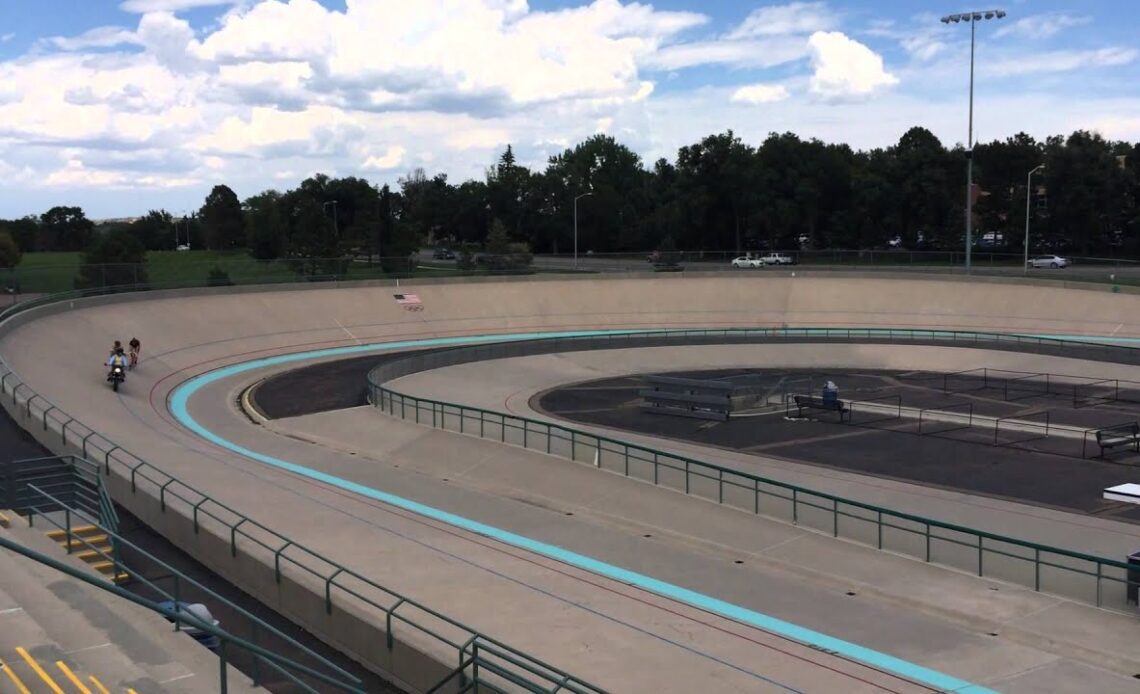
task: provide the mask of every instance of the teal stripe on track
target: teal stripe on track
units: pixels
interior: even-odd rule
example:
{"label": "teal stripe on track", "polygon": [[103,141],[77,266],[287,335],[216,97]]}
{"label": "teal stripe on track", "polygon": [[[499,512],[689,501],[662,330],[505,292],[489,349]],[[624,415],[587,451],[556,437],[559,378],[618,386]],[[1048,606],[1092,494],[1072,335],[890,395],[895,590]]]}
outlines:
{"label": "teal stripe on track", "polygon": [[245,448],[215,434],[196,421],[188,412],[188,401],[195,392],[210,384],[250,370],[315,358],[416,348],[562,337],[582,337],[660,332],[653,330],[603,330],[570,332],[535,332],[467,337],[436,338],[334,348],[263,358],[229,366],[195,377],[178,386],[170,396],[170,411],[183,425],[208,441],[251,459],[503,542],[627,584],[808,644],[945,691],[966,694],[999,694],[992,690],[857,644],[833,637],[792,623],[546,543],[457,515],[345,479]]}

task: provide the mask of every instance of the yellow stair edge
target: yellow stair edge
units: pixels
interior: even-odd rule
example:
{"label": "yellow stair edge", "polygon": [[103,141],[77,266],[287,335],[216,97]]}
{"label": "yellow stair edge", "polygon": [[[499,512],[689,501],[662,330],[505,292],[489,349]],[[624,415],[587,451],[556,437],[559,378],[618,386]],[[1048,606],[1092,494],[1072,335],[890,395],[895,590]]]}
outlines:
{"label": "yellow stair edge", "polygon": [[4,660],[0,658],[0,669],[9,679],[16,688],[19,694],[31,694],[30,691],[20,678]]}
{"label": "yellow stair edge", "polygon": [[67,546],[76,547],[86,547],[90,545],[96,546],[109,544],[109,539],[107,535],[102,534],[100,535],[92,535],[71,539],[65,542],[60,541],[60,544],[66,548]]}
{"label": "yellow stair edge", "polygon": [[109,555],[109,550],[87,549],[80,552],[74,552],[71,556],[89,563],[100,561],[106,559]]}
{"label": "yellow stair edge", "polygon": [[7,515],[0,511],[0,527],[5,528],[10,528],[10,520]]}
{"label": "yellow stair edge", "polygon": [[42,667],[34,657],[23,647],[17,647],[16,651],[32,670],[54,694],[66,694],[45,670]]}
{"label": "yellow stair edge", "polygon": [[[80,535],[89,533],[100,530],[97,526],[89,525],[72,527],[71,532],[72,535]],[[55,529],[47,531],[46,535],[55,540],[61,540],[68,536],[68,532],[64,529]]]}

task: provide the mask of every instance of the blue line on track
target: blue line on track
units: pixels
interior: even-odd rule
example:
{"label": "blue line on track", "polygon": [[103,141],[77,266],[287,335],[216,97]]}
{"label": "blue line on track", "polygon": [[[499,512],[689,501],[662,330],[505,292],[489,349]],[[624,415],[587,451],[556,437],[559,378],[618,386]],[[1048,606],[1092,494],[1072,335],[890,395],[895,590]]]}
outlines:
{"label": "blue line on track", "polygon": [[176,388],[171,394],[169,405],[172,413],[183,425],[210,442],[251,459],[497,540],[630,585],[784,636],[820,649],[838,654],[944,691],[965,694],[998,694],[992,690],[857,644],[833,637],[792,623],[546,543],[507,531],[323,472],[251,450],[221,437],[204,427],[189,414],[188,401],[193,394],[207,385],[250,370],[316,358],[416,348],[562,337],[583,337],[659,332],[652,330],[600,330],[565,332],[539,332],[412,340],[326,349],[269,357],[224,367],[190,379]]}

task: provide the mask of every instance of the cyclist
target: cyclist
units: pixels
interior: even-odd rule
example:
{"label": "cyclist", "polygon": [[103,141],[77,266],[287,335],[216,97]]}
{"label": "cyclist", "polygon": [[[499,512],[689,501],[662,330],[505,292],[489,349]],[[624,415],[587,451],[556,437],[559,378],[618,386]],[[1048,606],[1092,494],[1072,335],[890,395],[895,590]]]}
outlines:
{"label": "cyclist", "polygon": [[129,341],[129,364],[128,369],[132,369],[137,365],[141,349],[141,343],[136,336]]}

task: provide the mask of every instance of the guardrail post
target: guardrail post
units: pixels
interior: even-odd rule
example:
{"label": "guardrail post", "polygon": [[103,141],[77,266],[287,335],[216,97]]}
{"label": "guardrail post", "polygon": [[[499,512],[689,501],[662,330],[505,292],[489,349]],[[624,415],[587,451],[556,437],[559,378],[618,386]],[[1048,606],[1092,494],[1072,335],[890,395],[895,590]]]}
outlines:
{"label": "guardrail post", "polygon": [[226,650],[228,639],[223,638],[219,648],[220,681],[219,684],[221,694],[228,694],[228,674]]}
{"label": "guardrail post", "polygon": [[325,591],[326,605],[326,613],[331,615],[332,611],[331,593],[331,589],[333,581],[337,576],[345,570],[343,567],[340,567],[326,579]]}
{"label": "guardrail post", "polygon": [[838,503],[839,503],[837,498],[833,498],[833,537],[838,537],[838,523],[839,525]]}
{"label": "guardrail post", "polygon": [[1034,590],[1038,592],[1040,591],[1040,549],[1035,547],[1034,550],[1034,563],[1035,573]]}
{"label": "guardrail post", "polygon": [[571,430],[570,443],[571,441],[571,460],[576,462],[576,434],[574,430]]}
{"label": "guardrail post", "polygon": [[883,546],[883,536],[882,515],[882,511],[878,509],[877,514],[877,549],[882,550]]}
{"label": "guardrail post", "polygon": [[241,520],[230,528],[231,540],[231,557],[237,557],[236,538],[237,529],[249,519],[243,517]]}
{"label": "guardrail post", "polygon": [[928,521],[925,525],[925,561],[929,563],[931,560],[931,542],[930,525]]}
{"label": "guardrail post", "polygon": [[385,614],[386,624],[386,643],[387,649],[390,653],[394,648],[394,638],[392,626],[392,616],[395,610],[399,608],[407,599],[401,597],[392,607],[387,610]]}
{"label": "guardrail post", "polygon": [[72,554],[73,550],[73,538],[71,526],[71,508],[64,506],[65,516],[65,520],[67,543],[67,554]]}
{"label": "guardrail post", "polygon": [[690,493],[690,463],[686,458],[685,463],[685,493],[688,494]]}
{"label": "guardrail post", "polygon": [[982,535],[978,535],[978,575],[979,577],[983,576],[983,560],[984,552],[983,543],[984,539]]}
{"label": "guardrail post", "polygon": [[1099,561],[1096,562],[1097,567],[1096,580],[1096,607],[1100,608],[1102,605],[1102,576],[1103,564]]}
{"label": "guardrail post", "polygon": [[164,513],[166,509],[165,496],[165,491],[167,487],[175,481],[174,478],[172,478],[160,486],[160,511]]}
{"label": "guardrail post", "polygon": [[199,526],[198,513],[200,506],[208,500],[208,497],[203,497],[200,501],[193,505],[192,510],[193,530],[195,535],[197,535],[199,531]]}
{"label": "guardrail post", "polygon": [[798,524],[798,489],[793,487],[792,492],[793,518],[793,524]]}

